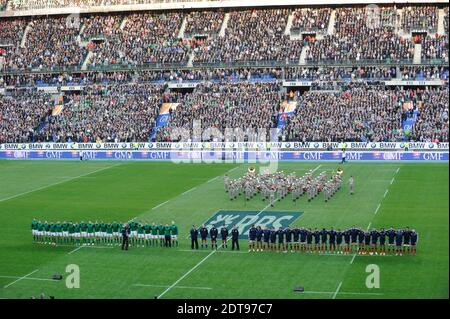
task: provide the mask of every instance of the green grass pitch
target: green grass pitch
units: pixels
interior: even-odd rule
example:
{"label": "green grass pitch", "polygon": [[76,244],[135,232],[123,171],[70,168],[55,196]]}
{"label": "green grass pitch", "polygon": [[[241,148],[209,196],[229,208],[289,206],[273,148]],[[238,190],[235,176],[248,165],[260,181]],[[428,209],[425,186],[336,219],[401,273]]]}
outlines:
{"label": "green grass pitch", "polygon": [[[261,211],[267,204],[256,198],[246,203],[242,200],[230,202],[224,190],[222,177],[227,171],[232,178],[244,174],[249,164],[180,164],[153,162],[0,161],[0,298],[25,298],[42,293],[60,298],[152,298],[162,294],[163,298],[449,298],[449,284],[449,231],[448,164],[391,163],[348,163],[344,165],[345,182],[350,174],[355,177],[355,195],[349,195],[346,184],[327,204],[320,197],[308,203],[304,197],[295,204],[288,198],[277,203],[272,210],[304,212],[293,225],[319,227],[348,227],[354,224],[365,228],[370,224],[374,227],[414,227],[419,233],[418,256],[385,256],[322,255],[263,252],[247,253],[246,241],[241,241],[241,253],[204,251],[190,252],[190,241],[186,236],[192,224],[200,224],[219,210],[244,210]],[[132,248],[126,253],[117,248],[95,248],[55,247],[33,244],[29,226],[33,217],[43,220],[117,220],[126,221],[135,217],[139,220],[169,223],[174,219],[180,228],[180,248]],[[333,171],[339,164],[321,162],[299,163],[279,163],[280,169],[302,174],[308,169],[316,169],[316,174],[324,170]],[[80,268],[80,289],[67,289],[64,281],[49,280],[54,273],[64,273],[68,264],[77,264]],[[366,266],[370,264],[377,264],[380,270],[380,289],[366,289]],[[295,285],[304,285],[305,293],[292,292]]]}

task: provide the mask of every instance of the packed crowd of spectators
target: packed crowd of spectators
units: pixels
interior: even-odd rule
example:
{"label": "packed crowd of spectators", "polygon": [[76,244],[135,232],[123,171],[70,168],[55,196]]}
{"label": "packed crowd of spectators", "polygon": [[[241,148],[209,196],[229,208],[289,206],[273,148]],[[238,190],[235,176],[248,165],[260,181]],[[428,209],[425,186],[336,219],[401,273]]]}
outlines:
{"label": "packed crowd of spectators", "polygon": [[23,90],[12,96],[0,96],[0,143],[13,142],[24,142],[33,141],[36,134],[36,130],[42,118],[51,110],[52,104],[51,96],[30,91]]}
{"label": "packed crowd of spectators", "polygon": [[107,14],[105,15],[95,15],[83,17],[80,21],[84,27],[81,33],[81,38],[85,41],[91,40],[93,37],[102,36],[108,39],[114,39],[119,32],[121,31],[120,27],[121,23],[125,16],[121,14]]}
{"label": "packed crowd of spectators", "polygon": [[432,36],[426,36],[422,41],[422,59],[442,59],[448,62],[449,43],[449,39],[448,34],[444,35],[437,35]]}
{"label": "packed crowd of spectators", "polygon": [[[310,39],[307,61],[348,61],[371,60],[384,61],[389,59],[393,61],[406,59],[407,60],[412,60],[414,53],[414,45],[406,39],[401,38],[396,35],[394,26],[382,19],[375,19],[372,21],[368,15],[366,9],[354,7],[355,8],[340,8],[336,9],[336,13],[335,30],[333,35],[327,35],[324,39],[320,40]],[[389,10],[395,10],[390,7]]]}
{"label": "packed crowd of spectators", "polygon": [[418,93],[421,95],[420,99],[421,103],[419,109],[418,117],[411,133],[411,139],[416,141],[429,142],[439,142],[448,141],[449,121],[449,93],[448,88],[443,89],[439,88],[424,91]]}
{"label": "packed crowd of spectators", "polygon": [[0,0],[0,11],[6,10],[7,6],[7,4],[8,0]]}
{"label": "packed crowd of spectators", "polygon": [[[197,86],[192,94],[176,94],[167,98],[172,102],[181,103],[171,115],[169,126],[163,128],[158,131],[156,141],[175,141],[181,138],[195,140],[214,141],[213,134],[220,142],[217,131],[224,135],[225,140],[231,140],[231,136],[227,134],[227,128],[231,130],[238,129],[243,135],[238,135],[241,140],[254,138],[260,129],[264,130],[264,135],[271,133],[267,130],[274,126],[277,108],[281,105],[282,95],[279,91],[280,87],[275,83],[241,83],[237,84],[225,83],[205,83]],[[195,122],[200,121],[202,136],[197,136],[194,130]],[[188,136],[181,135],[176,128],[183,128],[190,131]],[[216,133],[206,129],[215,129]]]}
{"label": "packed crowd of spectators", "polygon": [[200,62],[217,63],[219,62],[230,63],[238,61],[281,61],[281,62],[292,61],[298,62],[302,48],[302,42],[298,40],[290,40],[289,36],[284,34],[289,14],[289,9],[271,9],[269,10],[257,10],[235,11],[230,13],[230,19],[227,26],[224,37],[216,37],[207,39],[202,45],[194,49],[195,54],[194,58],[194,62]]}
{"label": "packed crowd of spectators", "polygon": [[418,6],[414,7],[407,7],[403,8],[402,20],[401,21],[401,26],[404,31],[409,32],[417,30],[418,31],[424,31],[434,33],[437,31],[438,17],[438,8],[435,6]]}
{"label": "packed crowd of spectators", "polygon": [[284,131],[286,140],[297,141],[338,141],[342,140],[351,141],[392,141],[401,140],[402,136],[401,129],[401,118],[402,108],[397,102],[397,92],[374,87],[358,87],[341,92],[320,92],[314,91],[306,92],[302,95],[296,114],[290,117]]}
{"label": "packed crowd of spectators", "polygon": [[186,18],[187,19],[185,31],[185,37],[189,36],[200,35],[217,35],[221,28],[225,14],[220,11],[195,11],[188,14]]}
{"label": "packed crowd of spectators", "polygon": [[89,60],[89,64],[94,65],[122,64],[129,65],[141,65],[151,63],[186,63],[191,42],[177,38],[183,19],[183,14],[175,12],[170,12],[166,13],[136,13],[125,16],[126,22],[123,28],[116,31],[115,37],[98,43],[91,43],[90,49],[93,54],[92,58]]}
{"label": "packed crowd of spectators", "polygon": [[404,80],[432,80],[437,79],[448,80],[449,76],[449,67],[440,66],[442,67],[434,66],[406,66],[401,68],[401,78]]}
{"label": "packed crowd of spectators", "polygon": [[286,80],[301,80],[314,81],[318,80],[323,81],[346,81],[362,79],[369,80],[390,80],[396,77],[396,73],[397,71],[395,67],[353,67],[317,68],[292,67],[286,69],[286,74],[285,76]]}
{"label": "packed crowd of spectators", "polygon": [[327,30],[332,10],[331,8],[319,8],[315,9],[305,8],[303,9],[295,9],[292,14],[293,14],[293,19],[291,29],[291,33],[298,33],[306,31],[311,32],[317,32],[322,33]]}
{"label": "packed crowd of spectators", "polygon": [[162,86],[153,84],[122,84],[111,86],[94,86],[89,88],[81,94],[73,94],[69,96],[70,100],[60,115],[50,117],[49,123],[39,136],[40,140],[59,142],[66,142],[75,141],[79,142],[114,141],[147,141],[161,104]]}

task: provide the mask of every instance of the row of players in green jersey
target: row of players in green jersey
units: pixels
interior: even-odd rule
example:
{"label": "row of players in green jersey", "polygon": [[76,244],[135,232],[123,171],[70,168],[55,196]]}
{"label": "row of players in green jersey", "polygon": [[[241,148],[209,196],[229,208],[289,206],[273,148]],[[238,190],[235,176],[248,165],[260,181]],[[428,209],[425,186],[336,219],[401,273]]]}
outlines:
{"label": "row of players in green jersey", "polygon": [[[100,221],[92,222],[65,222],[42,222],[33,218],[31,226],[34,243],[58,245],[64,244],[85,245],[120,245],[122,238],[122,231],[125,223],[113,221],[113,223]],[[130,220],[128,224],[130,232],[129,237],[129,245],[140,247],[151,246],[163,246],[165,240],[169,235],[172,242],[172,246],[178,246],[178,226],[172,221],[172,225],[166,224],[144,224]]]}

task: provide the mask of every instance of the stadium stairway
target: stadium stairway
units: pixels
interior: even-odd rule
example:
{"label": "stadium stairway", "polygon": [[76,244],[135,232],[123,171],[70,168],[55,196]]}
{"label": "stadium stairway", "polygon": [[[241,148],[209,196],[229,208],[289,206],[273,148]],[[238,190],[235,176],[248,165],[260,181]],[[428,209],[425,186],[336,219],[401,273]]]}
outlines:
{"label": "stadium stairway", "polygon": [[336,15],[336,11],[334,8],[330,15],[329,25],[328,26],[327,31],[327,35],[333,35],[334,33],[335,21]]}
{"label": "stadium stairway", "polygon": [[89,51],[85,58],[83,62],[82,67],[81,69],[83,70],[87,70],[87,66],[92,57],[94,53],[91,51]]}
{"label": "stadium stairway", "polygon": [[445,29],[444,24],[445,14],[444,9],[439,9],[438,14],[438,19],[437,34],[440,35],[444,35],[445,33]]}
{"label": "stadium stairway", "polygon": [[294,18],[293,11],[291,11],[288,17],[287,23],[286,26],[284,33],[286,35],[290,35],[290,31],[292,26],[293,18]]}
{"label": "stadium stairway", "polygon": [[25,48],[25,45],[28,33],[32,30],[31,23],[30,21],[25,29],[24,33],[21,40],[20,46],[21,48]]}
{"label": "stadium stairway", "polygon": [[193,50],[189,55],[189,58],[187,63],[187,67],[192,67],[193,65],[193,61],[195,56],[194,56],[195,54]]}
{"label": "stadium stairway", "polygon": [[302,49],[299,60],[299,64],[301,65],[305,65],[306,63],[306,59],[309,48],[309,46],[304,46]]}
{"label": "stadium stairway", "polygon": [[180,29],[178,34],[178,38],[180,39],[184,39],[184,33],[186,28],[187,22],[187,18],[188,17],[184,16]]}
{"label": "stadium stairway", "polygon": [[127,17],[125,16],[122,21],[120,25],[120,30],[123,30],[125,27],[127,21]]}
{"label": "stadium stairway", "polygon": [[224,37],[225,35],[225,31],[227,27],[229,19],[230,19],[230,14],[228,13],[226,13],[224,17],[223,21],[219,34],[220,37]]}
{"label": "stadium stairway", "polygon": [[413,63],[416,64],[421,64],[422,44],[418,43],[414,45],[414,52]]}

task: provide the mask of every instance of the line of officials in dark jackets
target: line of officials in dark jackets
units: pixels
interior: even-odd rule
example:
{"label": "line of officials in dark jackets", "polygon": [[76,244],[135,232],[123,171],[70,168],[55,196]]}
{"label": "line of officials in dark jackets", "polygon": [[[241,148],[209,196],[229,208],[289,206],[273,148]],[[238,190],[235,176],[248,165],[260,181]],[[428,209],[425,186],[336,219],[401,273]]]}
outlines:
{"label": "line of officials in dark jackets", "polygon": [[[276,229],[252,225],[248,232],[249,251],[318,252],[345,254],[351,253],[377,255],[396,254],[394,255],[416,254],[416,247],[418,240],[418,234],[415,230],[408,227],[401,229],[382,229],[378,230],[374,228],[365,230],[354,226],[344,230],[332,228],[328,230],[324,228],[322,230],[300,227],[289,227]],[[208,237],[209,237],[212,249],[218,249],[217,240],[220,231],[213,225],[209,230],[204,225],[198,230],[194,224],[190,230],[191,242],[191,249],[199,249],[198,236],[201,240],[201,248],[208,248]],[[234,226],[231,231],[232,250],[239,249],[239,230]],[[220,230],[222,242],[221,248],[228,248],[227,244],[230,234],[225,224]]]}

